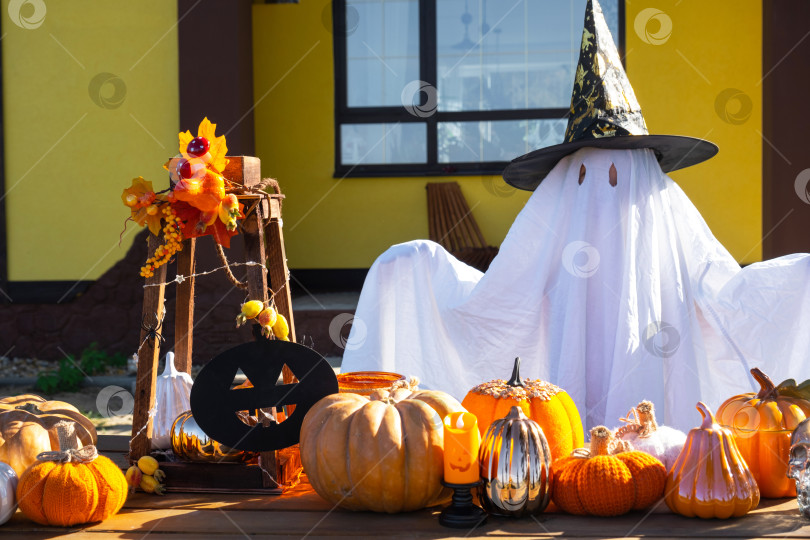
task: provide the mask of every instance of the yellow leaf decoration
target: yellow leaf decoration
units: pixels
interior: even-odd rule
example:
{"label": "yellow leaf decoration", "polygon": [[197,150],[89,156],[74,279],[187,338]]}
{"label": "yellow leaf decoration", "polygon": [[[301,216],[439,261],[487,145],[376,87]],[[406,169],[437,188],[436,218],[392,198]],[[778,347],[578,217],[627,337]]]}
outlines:
{"label": "yellow leaf decoration", "polygon": [[162,215],[159,205],[163,198],[157,197],[153,190],[151,182],[139,177],[132,180],[132,185],[128,188],[124,189],[121,196],[123,203],[131,209],[131,219],[141,226],[147,225],[152,233],[157,236],[160,232]]}
{"label": "yellow leaf decoration", "polygon": [[[210,167],[222,174],[228,161],[225,157],[227,154],[226,140],[224,135],[217,137],[215,134],[216,124],[213,124],[205,117],[198,127],[198,136],[207,138],[210,144],[209,151],[211,155]],[[186,147],[182,147],[183,152]]]}
{"label": "yellow leaf decoration", "polygon": [[189,130],[179,133],[179,146],[180,154],[186,156],[186,150],[188,145],[194,137]]}

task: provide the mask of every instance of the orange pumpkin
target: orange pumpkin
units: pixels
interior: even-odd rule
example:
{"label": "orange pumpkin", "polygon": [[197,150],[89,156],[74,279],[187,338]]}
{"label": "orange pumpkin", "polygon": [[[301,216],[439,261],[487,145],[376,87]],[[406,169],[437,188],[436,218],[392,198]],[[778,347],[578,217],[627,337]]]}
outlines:
{"label": "orange pumpkin", "polygon": [[552,459],[558,459],[567,455],[584,444],[584,434],[580,415],[573,401],[565,391],[555,385],[541,380],[521,379],[519,372],[520,359],[516,357],[511,380],[497,379],[477,386],[468,392],[461,404],[478,418],[478,426],[483,436],[491,423],[498,419],[505,417],[513,406],[519,406],[526,416],[538,423],[542,429],[550,446]]}
{"label": "orange pumpkin", "polygon": [[762,496],[769,498],[796,497],[796,483],[787,476],[791,433],[810,413],[810,402],[805,397],[807,383],[797,386],[793,380],[785,381],[777,387],[760,369],[754,368],[750,372],[761,387],[758,393],[747,393],[730,397],[717,409],[717,419],[720,424],[731,429],[738,447],[758,485]]}
{"label": "orange pumpkin", "polygon": [[61,420],[74,423],[77,435],[84,446],[96,444],[97,436],[93,423],[70,404],[60,401],[49,401],[36,395],[26,394],[0,399],[0,462],[9,463],[19,478],[26,468],[36,461],[36,457],[39,453],[60,448],[55,426]]}
{"label": "orange pumpkin", "polygon": [[614,438],[609,429],[603,426],[597,426],[591,430],[590,450],[580,449],[572,455],[561,459],[553,465],[554,484],[552,498],[556,505],[565,512],[582,515],[613,516],[624,514],[632,510],[640,510],[648,507],[661,498],[666,480],[666,470],[660,461],[647,453],[636,451],[625,451],[627,447]]}
{"label": "orange pumpkin", "polygon": [[703,417],[702,426],[690,430],[682,450],[667,476],[665,502],[673,512],[689,517],[718,518],[740,517],[756,507],[759,503],[760,493],[755,481],[736,445],[731,431],[717,423],[714,416],[705,404],[698,402],[697,408]]}
{"label": "orange pumpkin", "polygon": [[74,424],[62,421],[56,425],[61,450],[41,453],[37,458],[37,462],[25,471],[19,481],[16,494],[20,510],[30,519],[40,524],[66,527],[84,523],[101,521],[118,512],[126,500],[128,486],[124,473],[108,458],[98,455],[93,445],[78,448]]}
{"label": "orange pumpkin", "polygon": [[333,394],[322,399],[309,410],[301,427],[300,450],[302,463],[313,489],[326,500],[349,510],[367,510],[392,513],[416,510],[443,502],[450,497],[441,484],[443,473],[443,417],[452,412],[465,410],[452,396],[436,391],[411,392],[408,388],[391,392],[378,390],[369,397],[348,393]]}

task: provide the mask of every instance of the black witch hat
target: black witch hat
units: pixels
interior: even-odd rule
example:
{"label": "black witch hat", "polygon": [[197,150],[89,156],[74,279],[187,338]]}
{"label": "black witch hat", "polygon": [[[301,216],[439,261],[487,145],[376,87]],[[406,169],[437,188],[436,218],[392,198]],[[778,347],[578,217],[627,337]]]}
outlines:
{"label": "black witch hat", "polygon": [[662,171],[668,172],[694,165],[713,157],[719,148],[711,142],[698,138],[670,135],[650,135],[632,87],[623,68],[618,52],[597,0],[588,0],[578,65],[576,71],[567,129],[563,143],[534,151],[514,159],[502,174],[506,182],[516,188],[533,191],[562,158],[585,146],[610,149],[630,149],[649,148],[654,150]]}

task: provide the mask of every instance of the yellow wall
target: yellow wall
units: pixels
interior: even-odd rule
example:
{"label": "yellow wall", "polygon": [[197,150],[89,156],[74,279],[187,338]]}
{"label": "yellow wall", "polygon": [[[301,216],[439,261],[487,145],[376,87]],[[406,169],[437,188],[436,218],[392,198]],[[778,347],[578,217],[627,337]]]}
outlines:
{"label": "yellow wall", "polygon": [[[5,170],[9,279],[14,281],[96,279],[124,255],[139,227],[131,225],[119,248],[119,234],[128,213],[119,196],[134,176],[142,175],[162,189],[168,181],[160,165],[176,151],[178,116],[176,2],[163,0],[53,0],[23,4],[20,25],[38,26],[34,3],[46,6],[45,16],[37,28],[22,28],[8,14],[9,0],[2,0],[3,95],[5,142]],[[114,74],[126,87],[122,103],[108,102],[116,96],[114,81],[96,80],[97,91],[91,90],[91,82],[100,73]],[[97,105],[90,94],[103,104],[98,92],[110,108]]]}
{"label": "yellow wall", "polygon": [[[425,183],[443,180],[435,178],[358,178],[334,179],[334,82],[330,3],[325,0],[308,0],[297,4],[255,5],[253,13],[254,65],[254,95],[259,103],[255,109],[256,151],[262,162],[263,174],[277,177],[288,198],[284,205],[284,229],[289,265],[294,268],[357,268],[370,266],[376,257],[392,244],[428,236]],[[458,182],[487,241],[498,246],[530,194],[505,187],[500,177],[448,177]]]}
{"label": "yellow wall", "polygon": [[[297,4],[254,5],[254,37],[256,149],[265,174],[277,177],[289,198],[284,207],[288,258],[292,268],[334,268],[367,267],[391,244],[428,236],[425,184],[437,178],[333,178],[334,150],[334,87],[331,13],[328,0],[310,0]],[[761,9],[758,0],[697,1],[661,0],[627,0],[627,61],[629,73],[652,132],[705,136],[721,145],[720,156],[705,164],[673,174],[703,214],[713,231],[738,259],[748,262],[760,259],[761,217],[761,138],[761,90],[759,86],[761,59]],[[488,242],[498,245],[530,194],[506,187],[500,177],[448,177],[458,181]],[[645,44],[634,31],[634,19],[642,9],[655,6],[670,16],[674,27],[668,40],[659,45]],[[717,94],[728,87],[738,88],[750,96],[753,108],[749,120],[737,126],[722,121],[714,109]],[[659,30],[653,20],[648,29],[655,34]]]}
{"label": "yellow wall", "polygon": [[[717,238],[741,262],[750,263],[761,259],[762,217],[762,88],[759,82],[762,77],[762,2],[758,0],[626,0],[626,21],[627,69],[651,132],[689,135],[706,138],[718,144],[721,152],[707,163],[670,174],[680,184],[700,211]],[[661,23],[666,27],[666,17],[671,21],[671,33],[667,39]],[[652,7],[664,15],[643,11]],[[638,17],[640,30],[636,33],[635,22]],[[649,20],[650,15],[655,15],[659,20]],[[648,36],[643,30],[646,19]]]}

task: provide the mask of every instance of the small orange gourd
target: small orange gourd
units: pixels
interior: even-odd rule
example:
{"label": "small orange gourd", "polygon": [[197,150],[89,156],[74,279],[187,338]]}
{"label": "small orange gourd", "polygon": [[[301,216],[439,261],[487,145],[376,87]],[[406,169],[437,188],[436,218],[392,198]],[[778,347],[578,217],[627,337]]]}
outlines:
{"label": "small orange gourd", "polygon": [[546,436],[553,461],[566,456],[584,444],[584,435],[581,418],[577,408],[570,396],[561,388],[541,380],[521,379],[519,371],[521,359],[516,357],[512,375],[509,381],[498,379],[479,385],[470,390],[462,402],[463,407],[477,416],[479,429],[483,437],[487,429],[493,422],[506,416],[513,406],[518,406],[526,416],[538,423]]}
{"label": "small orange gourd", "polygon": [[626,450],[629,446],[614,438],[609,429],[603,426],[597,426],[591,430],[590,450],[579,449],[570,456],[563,458],[553,465],[554,485],[552,499],[561,510],[572,514],[604,516],[617,516],[631,511],[644,509],[659,500],[663,494],[667,471],[659,460],[645,452]]}
{"label": "small orange gourd", "polygon": [[753,368],[751,373],[760,386],[758,393],[747,393],[734,396],[726,400],[717,410],[717,420],[721,425],[730,428],[738,448],[755,479],[764,498],[796,497],[796,483],[787,476],[791,433],[810,413],[808,382],[798,385],[791,379],[776,386],[767,375],[758,368]]}
{"label": "small orange gourd", "polygon": [[710,409],[703,402],[698,402],[697,408],[703,417],[702,425],[689,431],[683,448],[667,477],[665,502],[673,512],[689,517],[718,518],[741,517],[759,504],[760,493],[755,481],[736,445],[731,431],[717,423]]}
{"label": "small orange gourd", "polygon": [[42,452],[37,458],[37,462],[25,471],[19,481],[16,494],[19,508],[27,518],[44,525],[67,526],[101,521],[118,512],[124,504],[127,494],[127,481],[120,469],[108,458],[98,455],[95,446],[90,445],[78,448],[74,424],[60,421],[56,426],[61,451]]}

